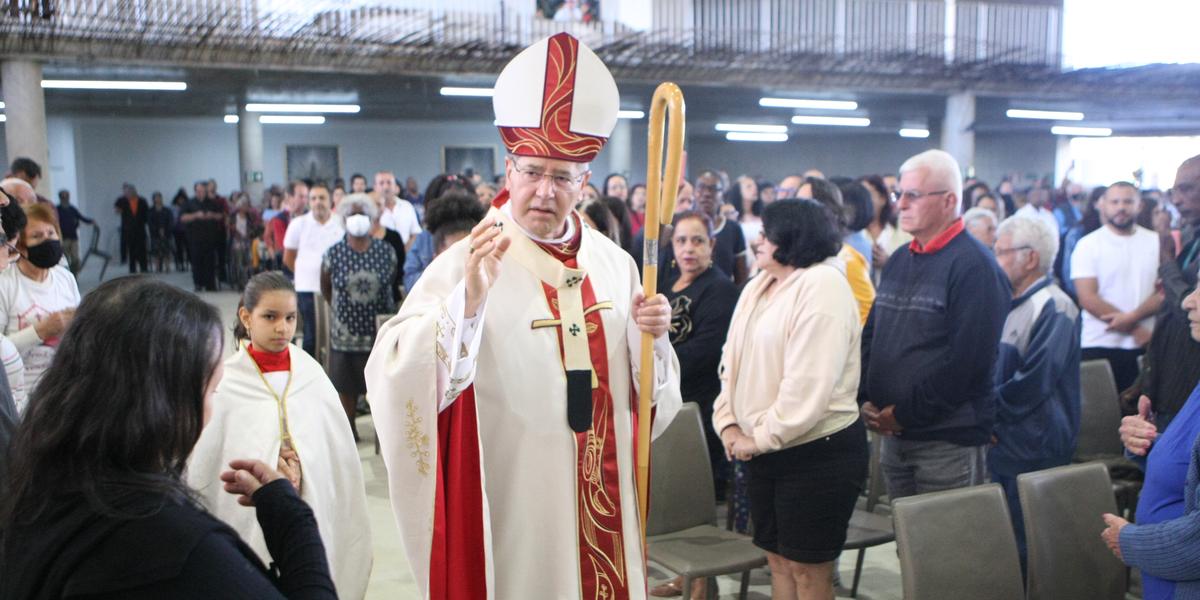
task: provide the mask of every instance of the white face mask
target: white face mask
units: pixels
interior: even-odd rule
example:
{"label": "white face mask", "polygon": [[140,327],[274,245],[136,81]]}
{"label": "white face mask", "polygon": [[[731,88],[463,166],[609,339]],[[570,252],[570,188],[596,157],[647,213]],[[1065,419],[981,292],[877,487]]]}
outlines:
{"label": "white face mask", "polygon": [[346,217],[346,230],[349,235],[353,237],[363,237],[369,233],[371,225],[371,218],[362,214],[357,214]]}

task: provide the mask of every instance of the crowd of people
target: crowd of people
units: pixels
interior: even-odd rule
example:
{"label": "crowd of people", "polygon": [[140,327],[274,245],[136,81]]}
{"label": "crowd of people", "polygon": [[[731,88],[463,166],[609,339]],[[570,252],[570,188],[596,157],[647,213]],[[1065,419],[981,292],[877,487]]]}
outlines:
{"label": "crowd of people", "polygon": [[[1151,456],[1136,525],[1124,530],[1127,559],[1146,566],[1145,597],[1168,598],[1173,581],[1157,578],[1145,542],[1185,515],[1185,479],[1200,418],[1194,418],[1200,362],[1193,336],[1197,246],[1193,230],[1200,218],[1200,158],[1185,162],[1166,196],[1123,181],[1086,193],[1073,183],[994,193],[962,176],[950,156],[931,150],[901,165],[898,176],[825,177],[818,171],[784,178],[778,185],[710,170],[680,184],[674,224],[662,229],[660,284],[670,308],[669,340],[679,361],[682,400],[698,404],[706,423],[714,483],[739,529],[750,532],[771,558],[773,587],[823,598],[867,469],[866,428],[880,436],[882,470],[890,499],[992,481],[1004,486],[1023,561],[1025,556],[1016,476],[1071,462],[1080,418],[1079,363],[1093,358],[1109,361],[1128,416],[1120,433],[1132,455]],[[299,181],[268,189],[261,207],[235,192],[233,209],[209,181],[196,183],[194,198],[176,197],[176,216],[156,192],[150,205],[128,183],[117,204],[130,271],[166,268],[182,239],[198,290],[215,289],[220,262],[244,253],[247,281],[239,322],[241,352],[227,360],[216,390],[238,389],[234,400],[214,403],[214,421],[198,439],[188,480],[200,491],[234,458],[273,462],[318,515],[342,523],[325,541],[334,579],[360,597],[371,560],[360,553],[367,529],[351,530],[363,514],[318,496],[329,489],[362,500],[361,473],[340,468],[356,461],[354,420],[380,315],[393,315],[433,260],[476,229],[505,180],[481,182],[460,174],[438,175],[421,195],[410,177],[402,192],[394,175],[381,171],[370,186],[357,174],[350,184]],[[9,267],[0,272],[0,317],[6,320],[0,347],[17,416],[27,414],[31,393],[51,371],[57,348],[80,303],[65,231],[87,220],[62,192],[56,212],[19,176],[0,181]],[[596,199],[581,193],[573,204],[582,223],[641,263],[646,187],[613,173]],[[282,422],[331,443],[300,465],[297,449],[286,442],[267,448],[254,423],[280,423],[272,403],[252,402],[257,373],[273,383],[268,401],[314,393],[343,418],[340,426],[307,408]],[[213,489],[205,504],[249,540],[264,563],[272,557],[257,523],[237,511],[235,498]],[[330,303],[330,350],[326,367],[316,363],[314,302]],[[276,375],[272,353],[285,355],[299,322],[302,345]],[[679,595],[678,581],[653,588],[653,595]],[[39,172],[20,159],[11,172]],[[301,472],[322,485],[302,487]],[[528,178],[512,158],[514,175]],[[345,555],[359,568],[348,572]]]}
{"label": "crowd of people", "polygon": [[[1107,361],[1126,413],[1117,437],[1146,472],[1134,524],[1117,515],[1096,515],[1097,532],[1120,559],[1142,570],[1145,599],[1192,598],[1200,587],[1200,507],[1194,493],[1200,469],[1200,260],[1200,155],[1184,162],[1166,193],[1123,180],[1089,191],[1076,184],[1006,179],[995,187],[964,176],[954,157],[935,149],[910,157],[892,174],[825,175],[815,169],[772,182],[708,169],[680,182],[673,224],[660,227],[658,255],[646,257],[646,185],[612,173],[596,188],[588,166],[604,139],[573,134],[559,141],[503,109],[513,96],[509,68],[548,72],[520,55],[496,81],[497,124],[508,149],[503,176],[489,182],[463,174],[438,174],[425,189],[388,171],[332,182],[298,180],[268,189],[258,205],[242,191],[223,199],[210,179],[165,205],[157,192],[148,204],[129,183],[116,204],[131,273],[189,261],[196,291],[213,290],[221,278],[241,286],[232,353],[225,352],[218,313],[198,297],[146,276],[111,280],[81,299],[65,252],[66,226],[88,221],[61,194],[58,212],[34,192],[40,167],[20,158],[0,185],[0,321],[1,388],[0,594],[7,598],[110,597],[362,598],[371,568],[372,552],[355,424],[359,398],[368,396],[403,545],[422,595],[438,598],[704,596],[705,581],[686,591],[678,579],[647,589],[632,472],[635,429],[663,433],[684,401],[699,405],[715,484],[733,524],[767,554],[774,598],[831,599],[849,522],[868,473],[872,431],[889,499],[994,482],[1005,490],[1022,563],[1026,560],[1017,476],[1074,461],[1081,416],[1081,361]],[[616,104],[571,116],[585,129],[603,131],[615,122]],[[644,261],[659,265],[659,295],[643,295],[637,269]],[[640,337],[649,336],[653,391],[639,380]],[[572,65],[579,42],[561,33],[546,42]],[[654,398],[654,421],[637,424],[635,405],[642,395]],[[317,330],[320,302],[329,303],[327,332]],[[320,363],[317,340],[328,335],[329,352]]]}

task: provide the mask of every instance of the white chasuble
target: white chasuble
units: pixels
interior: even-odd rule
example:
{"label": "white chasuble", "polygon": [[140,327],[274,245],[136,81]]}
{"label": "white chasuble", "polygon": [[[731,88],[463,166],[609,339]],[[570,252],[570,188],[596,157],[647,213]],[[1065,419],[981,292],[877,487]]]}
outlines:
{"label": "white chasuble", "polygon": [[300,496],[313,510],[327,555],[330,569],[340,599],[357,600],[364,598],[372,564],[372,546],[361,463],[346,416],[336,391],[319,363],[294,345],[288,347],[291,360],[290,380],[283,395],[272,389],[245,347],[224,362],[224,375],[213,397],[212,417],[202,432],[190,458],[187,471],[187,483],[200,494],[202,502],[212,514],[231,526],[268,566],[272,562],[253,508],[238,505],[235,496],[224,491],[219,476],[233,459],[257,459],[276,469],[285,427],[302,468]]}
{"label": "white chasuble", "polygon": [[[460,241],[434,260],[407,298],[399,314],[382,327],[366,369],[369,397],[389,477],[390,495],[408,559],[423,598],[462,600],[526,598],[645,599],[646,578],[635,487],[636,362],[629,349],[641,343],[629,309],[641,285],[631,257],[608,239],[571,218],[580,230],[577,255],[565,263],[530,240],[504,211],[492,209],[512,242],[479,316],[465,320],[463,272],[470,238]],[[681,404],[677,360],[665,336],[655,344],[655,416],[651,433],[664,431]],[[588,407],[568,418],[568,372],[572,372],[572,401],[577,403],[580,384]],[[504,191],[494,204],[502,205],[507,195]]]}

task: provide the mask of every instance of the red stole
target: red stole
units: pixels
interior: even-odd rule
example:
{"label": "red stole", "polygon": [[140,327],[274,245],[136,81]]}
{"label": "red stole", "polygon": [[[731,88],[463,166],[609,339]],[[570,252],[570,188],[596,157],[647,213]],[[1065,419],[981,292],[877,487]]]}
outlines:
{"label": "red stole", "polygon": [[[628,599],[630,583],[627,578],[622,523],[622,515],[614,417],[614,400],[611,393],[604,326],[600,310],[585,312],[598,303],[589,276],[585,276],[581,289],[591,360],[597,383],[592,392],[592,424],[590,429],[576,434],[577,448],[576,462],[577,480],[576,494],[581,598]],[[545,251],[568,267],[578,269],[577,256],[582,236],[582,226],[576,214],[570,216],[575,225],[575,235],[563,245],[537,244]],[[543,291],[554,319],[560,319],[556,289],[543,282]],[[563,345],[561,330],[556,328],[562,359]]]}

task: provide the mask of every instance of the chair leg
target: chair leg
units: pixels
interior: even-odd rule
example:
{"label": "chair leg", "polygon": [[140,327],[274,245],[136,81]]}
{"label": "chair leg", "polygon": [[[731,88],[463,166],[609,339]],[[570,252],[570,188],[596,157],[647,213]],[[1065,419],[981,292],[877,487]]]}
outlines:
{"label": "chair leg", "polygon": [[851,594],[849,595],[853,598],[856,598],[865,556],[865,548],[860,548],[858,554],[856,561],[855,569],[852,582]]}
{"label": "chair leg", "polygon": [[103,281],[106,270],[108,265],[109,259],[105,259],[100,273],[99,280]]}
{"label": "chair leg", "polygon": [[706,600],[718,600],[719,596],[719,589],[716,577],[708,577],[706,580],[706,595],[705,593]]}
{"label": "chair leg", "polygon": [[742,571],[739,594],[739,600],[747,600],[750,583],[750,577],[751,571],[748,570],[743,572]]}
{"label": "chair leg", "polygon": [[692,585],[693,579],[687,575],[683,575],[682,585],[681,587],[682,593],[682,597],[685,598],[690,599],[691,595]]}

